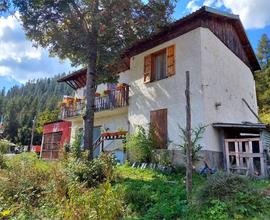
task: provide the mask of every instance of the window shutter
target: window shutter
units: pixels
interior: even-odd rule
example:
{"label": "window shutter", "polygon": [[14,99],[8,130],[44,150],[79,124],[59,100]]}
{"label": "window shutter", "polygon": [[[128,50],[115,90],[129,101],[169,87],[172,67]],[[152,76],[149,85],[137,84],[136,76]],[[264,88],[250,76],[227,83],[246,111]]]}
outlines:
{"label": "window shutter", "polygon": [[175,73],[175,45],[173,45],[167,48],[167,75],[170,76],[174,75]]}
{"label": "window shutter", "polygon": [[151,55],[147,55],[149,56],[145,56],[144,61],[144,83],[147,83],[151,81],[151,75],[152,69],[151,71],[152,67],[151,69],[152,64],[152,60]]}

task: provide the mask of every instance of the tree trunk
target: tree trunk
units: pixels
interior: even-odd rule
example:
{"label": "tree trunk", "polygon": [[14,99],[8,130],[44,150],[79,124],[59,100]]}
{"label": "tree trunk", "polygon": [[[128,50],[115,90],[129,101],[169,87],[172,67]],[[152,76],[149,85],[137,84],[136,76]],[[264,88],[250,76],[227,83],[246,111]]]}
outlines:
{"label": "tree trunk", "polygon": [[93,160],[93,136],[94,120],[95,100],[96,84],[95,80],[96,64],[96,60],[94,59],[90,61],[89,62],[87,69],[86,93],[86,102],[87,100],[86,107],[86,113],[84,119],[84,150],[88,149],[89,151],[89,160]]}
{"label": "tree trunk", "polygon": [[186,183],[187,199],[189,203],[191,201],[192,189],[192,149],[191,130],[191,114],[190,95],[190,74],[188,70],[186,73],[186,117],[186,133],[187,143],[186,156],[187,160],[186,171]]}
{"label": "tree trunk", "polygon": [[92,31],[89,43],[91,44],[91,50],[87,52],[89,52],[89,60],[87,68],[86,94],[86,113],[84,119],[84,149],[89,149],[89,152],[88,159],[91,160],[93,159],[93,139],[94,121],[95,99],[95,94],[97,86],[96,83],[96,78],[97,74],[96,72],[97,60],[98,50],[97,52],[98,36],[98,30],[99,24],[97,20],[95,19],[98,12],[99,5],[99,1],[95,0],[94,5],[96,6],[93,8],[92,15],[93,18],[92,23]]}

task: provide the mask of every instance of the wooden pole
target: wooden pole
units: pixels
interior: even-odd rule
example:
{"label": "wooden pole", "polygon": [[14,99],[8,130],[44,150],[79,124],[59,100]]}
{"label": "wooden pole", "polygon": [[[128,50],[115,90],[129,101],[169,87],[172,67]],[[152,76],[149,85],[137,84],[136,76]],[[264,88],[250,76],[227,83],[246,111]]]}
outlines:
{"label": "wooden pole", "polygon": [[33,147],[33,143],[34,135],[35,126],[36,116],[35,116],[32,122],[33,122],[32,127],[31,138],[30,147],[29,151],[31,151]]}
{"label": "wooden pole", "polygon": [[192,149],[191,130],[191,114],[190,95],[190,72],[188,71],[186,71],[186,89],[185,93],[186,97],[186,133],[187,143],[186,156],[187,160],[186,171],[186,183],[187,199],[189,203],[191,201],[192,189]]}

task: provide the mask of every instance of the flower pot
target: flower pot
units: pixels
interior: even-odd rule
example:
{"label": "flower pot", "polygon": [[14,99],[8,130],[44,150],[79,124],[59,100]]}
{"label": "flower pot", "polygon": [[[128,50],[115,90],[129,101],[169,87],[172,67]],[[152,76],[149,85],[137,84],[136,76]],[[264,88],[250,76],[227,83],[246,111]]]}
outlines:
{"label": "flower pot", "polygon": [[125,84],[122,83],[118,83],[116,88],[117,90],[121,90],[125,88]]}
{"label": "flower pot", "polygon": [[109,93],[110,95],[111,90],[107,89],[109,90],[104,90],[104,94],[108,95]]}
{"label": "flower pot", "polygon": [[100,93],[95,93],[96,98],[97,97],[100,97]]}

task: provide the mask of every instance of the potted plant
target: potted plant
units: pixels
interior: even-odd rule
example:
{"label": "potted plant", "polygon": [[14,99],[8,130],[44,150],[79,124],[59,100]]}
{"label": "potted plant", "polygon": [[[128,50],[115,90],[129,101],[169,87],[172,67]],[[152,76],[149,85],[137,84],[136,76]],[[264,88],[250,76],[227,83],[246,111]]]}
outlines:
{"label": "potted plant", "polygon": [[106,93],[104,92],[106,91],[103,91],[100,95],[101,97],[105,97],[109,95]]}
{"label": "potted plant", "polygon": [[95,95],[96,97],[100,97],[100,93],[96,92]]}
{"label": "potted plant", "polygon": [[118,83],[117,86],[117,90],[121,90],[125,88],[125,84],[123,83]]}
{"label": "potted plant", "polygon": [[123,135],[124,135],[128,132],[122,127],[118,128],[118,130],[116,133],[115,131],[115,135],[120,135],[118,136]]}
{"label": "potted plant", "polygon": [[109,89],[105,90],[104,89],[104,94],[108,95],[109,93],[110,95],[111,90]]}

